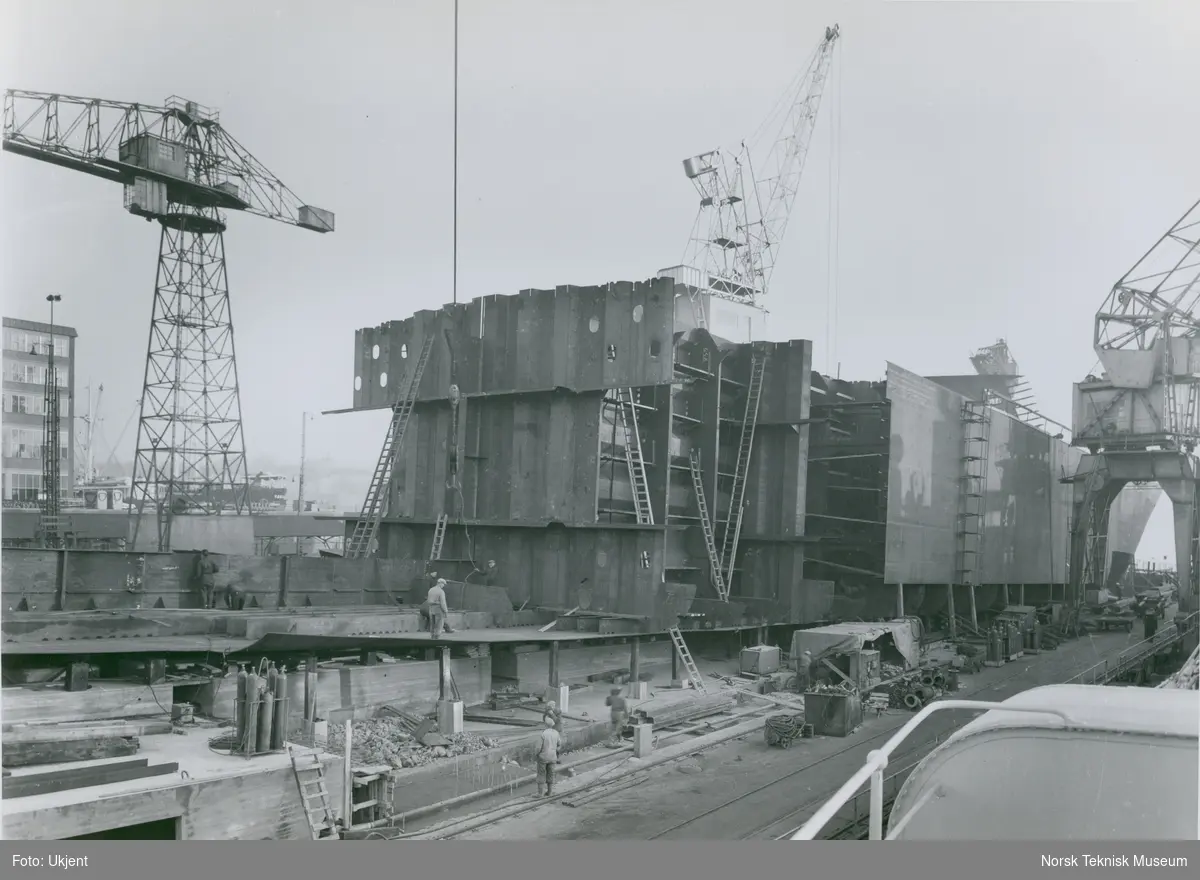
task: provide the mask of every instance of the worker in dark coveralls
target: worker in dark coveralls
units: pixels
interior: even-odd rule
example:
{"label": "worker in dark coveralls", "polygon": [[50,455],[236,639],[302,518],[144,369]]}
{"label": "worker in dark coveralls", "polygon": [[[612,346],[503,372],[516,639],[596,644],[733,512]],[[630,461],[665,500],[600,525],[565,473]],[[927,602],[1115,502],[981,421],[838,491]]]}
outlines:
{"label": "worker in dark coveralls", "polygon": [[1146,602],[1142,609],[1143,635],[1143,639],[1148,639],[1154,636],[1157,630],[1158,618],[1158,608],[1153,602]]}
{"label": "worker in dark coveralls", "polygon": [[628,708],[626,700],[622,695],[621,688],[612,688],[610,694],[606,699],[606,704],[610,709],[611,735],[610,744],[619,744],[621,736],[628,718]]}
{"label": "worker in dark coveralls", "polygon": [[811,685],[811,678],[812,656],[811,651],[804,651],[797,660],[797,692],[804,693],[808,691]]}
{"label": "worker in dark coveralls", "polygon": [[203,549],[197,558],[195,569],[195,576],[199,584],[204,609],[216,608],[215,585],[215,576],[218,569],[216,562],[210,557],[208,549]]}
{"label": "worker in dark coveralls", "polygon": [[536,779],[538,792],[537,797],[547,797],[552,795],[555,777],[555,768],[559,761],[559,753],[561,746],[561,738],[559,732],[555,729],[553,720],[547,720],[541,735],[540,748],[536,758]]}

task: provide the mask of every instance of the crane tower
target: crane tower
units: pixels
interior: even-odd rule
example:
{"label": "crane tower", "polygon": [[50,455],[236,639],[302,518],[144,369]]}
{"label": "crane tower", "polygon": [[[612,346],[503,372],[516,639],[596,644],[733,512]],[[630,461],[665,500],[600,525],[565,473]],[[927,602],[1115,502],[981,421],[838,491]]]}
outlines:
{"label": "crane tower", "polygon": [[135,545],[144,513],[156,514],[158,549],[170,549],[170,519],[178,514],[250,513],[248,478],[224,246],[225,212],[239,211],[322,233],[334,231],[333,213],[305,204],[224,129],[215,110],[173,96],[160,106],[10,89],[4,103],[3,150],[122,184],[124,208],[131,214],[160,224],[160,239],[132,485]]}
{"label": "crane tower", "polygon": [[1195,610],[1200,562],[1199,470],[1193,453],[1200,438],[1200,319],[1196,314],[1200,301],[1200,204],[1196,202],[1113,287],[1095,316],[1094,347],[1103,370],[1100,376],[1090,375],[1074,388],[1073,443],[1088,450],[1076,474],[1071,559],[1071,582],[1076,591],[1101,586],[1106,554],[1105,539],[1110,506],[1123,485],[1132,482],[1157,482],[1173,503],[1180,610]]}
{"label": "crane tower", "polygon": [[[683,161],[684,171],[700,195],[700,209],[681,265],[658,271],[659,277],[667,277],[716,298],[758,307],[766,294],[805,165],[840,30],[836,24],[828,27],[806,66],[758,130],[764,136],[774,122],[775,130],[770,147],[754,169],[755,136],[733,153],[713,150]],[[694,310],[700,326],[706,326],[701,309]]]}

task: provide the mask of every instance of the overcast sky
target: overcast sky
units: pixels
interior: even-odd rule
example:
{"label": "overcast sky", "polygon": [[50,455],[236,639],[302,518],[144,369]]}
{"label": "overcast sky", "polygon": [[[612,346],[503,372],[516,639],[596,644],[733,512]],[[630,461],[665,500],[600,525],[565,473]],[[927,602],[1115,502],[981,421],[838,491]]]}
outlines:
{"label": "overcast sky", "polygon": [[[842,38],[795,211],[772,284],[773,338],[813,338],[816,366],[850,378],[881,379],[888,359],[923,374],[968,372],[970,351],[1005,335],[1048,414],[1069,423],[1071,384],[1092,369],[1092,315],[1113,283],[1196,198],[1200,183],[1195,87],[1200,80],[1200,2],[1017,3],[817,2],[806,0],[461,0],[460,45],[459,297],[648,277],[681,258],[697,204],[679,161],[751,135],[831,23],[841,23]],[[337,232],[326,237],[251,216],[233,216],[226,239],[250,468],[297,469],[302,414],[351,404],[353,332],[451,299],[453,3],[448,0],[302,2],[117,0],[110,3],[0,0],[7,13],[0,44],[2,86],[157,104],[172,93],[219,108],[225,127],[304,200],[337,212]],[[4,315],[45,321],[45,293],[61,293],[60,320],[79,329],[77,381],[105,384],[105,435],[114,441],[139,398],[157,251],[157,229],[124,213],[119,186],[11,155],[0,156]],[[319,417],[309,429],[309,454],[369,468],[378,453],[387,416],[377,413]],[[1169,512],[1160,507],[1142,552],[1160,556],[1171,549]],[[120,455],[132,455],[132,427]]]}

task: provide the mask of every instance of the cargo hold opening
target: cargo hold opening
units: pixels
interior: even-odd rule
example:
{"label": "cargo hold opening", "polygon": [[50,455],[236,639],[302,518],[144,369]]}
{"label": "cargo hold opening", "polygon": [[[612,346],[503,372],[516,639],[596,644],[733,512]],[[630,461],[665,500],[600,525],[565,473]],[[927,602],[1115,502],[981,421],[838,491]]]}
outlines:
{"label": "cargo hold opening", "polygon": [[167,818],[114,828],[103,831],[66,838],[70,840],[125,840],[132,841],[173,840],[180,839],[180,818]]}

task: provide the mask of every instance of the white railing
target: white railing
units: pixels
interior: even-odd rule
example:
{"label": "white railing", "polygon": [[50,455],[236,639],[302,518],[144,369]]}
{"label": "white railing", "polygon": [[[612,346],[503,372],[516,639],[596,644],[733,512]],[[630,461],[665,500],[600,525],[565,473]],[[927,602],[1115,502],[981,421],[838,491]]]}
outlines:
{"label": "white railing", "polygon": [[790,839],[795,840],[813,840],[834,817],[840,809],[848,803],[865,783],[870,782],[869,840],[883,840],[884,786],[884,774],[891,754],[929,717],[936,712],[948,710],[998,711],[1057,716],[1069,725],[1070,719],[1063,711],[1051,708],[1018,708],[995,702],[971,700],[945,700],[927,705],[895,733],[880,749],[870,752],[863,767],[852,776]]}

